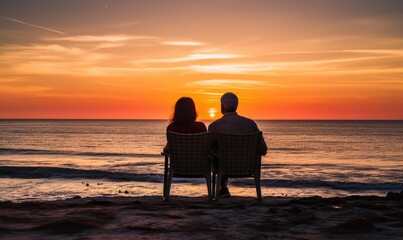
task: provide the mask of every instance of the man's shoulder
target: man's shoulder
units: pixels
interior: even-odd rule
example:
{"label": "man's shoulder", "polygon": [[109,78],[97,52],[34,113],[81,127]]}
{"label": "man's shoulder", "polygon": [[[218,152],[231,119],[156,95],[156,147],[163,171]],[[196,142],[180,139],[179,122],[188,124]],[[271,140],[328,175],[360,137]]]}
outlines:
{"label": "man's shoulder", "polygon": [[246,121],[250,121],[253,122],[255,121],[251,119],[241,115],[238,115],[238,117]]}
{"label": "man's shoulder", "polygon": [[208,131],[215,132],[232,132],[236,133],[253,132],[258,130],[257,124],[253,120],[246,117],[241,116],[237,114],[227,114],[221,118],[211,123],[208,128]]}
{"label": "man's shoulder", "polygon": [[208,131],[214,131],[217,125],[219,125],[222,120],[222,118],[218,119],[209,124],[208,129]]}
{"label": "man's shoulder", "polygon": [[242,121],[246,123],[248,123],[252,125],[256,125],[256,122],[253,120],[249,118],[239,115],[238,116],[240,121]]}

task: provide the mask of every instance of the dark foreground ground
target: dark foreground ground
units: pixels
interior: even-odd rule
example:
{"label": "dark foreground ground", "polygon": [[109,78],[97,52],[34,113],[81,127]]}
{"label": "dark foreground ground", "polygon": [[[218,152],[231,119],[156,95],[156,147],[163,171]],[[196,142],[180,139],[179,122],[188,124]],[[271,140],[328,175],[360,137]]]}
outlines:
{"label": "dark foreground ground", "polygon": [[341,198],[322,198],[318,196],[306,198],[289,198],[271,197],[265,198],[263,203],[258,203],[255,198],[235,197],[228,199],[222,199],[218,202],[210,202],[205,198],[200,197],[194,198],[178,197],[172,196],[170,202],[163,202],[161,197],[155,196],[147,197],[82,198],[76,198],[51,202],[26,202],[22,203],[0,202],[0,238],[9,239],[178,239],[299,239],[403,239],[403,192],[398,193],[389,193],[386,197],[366,196],[353,196]]}

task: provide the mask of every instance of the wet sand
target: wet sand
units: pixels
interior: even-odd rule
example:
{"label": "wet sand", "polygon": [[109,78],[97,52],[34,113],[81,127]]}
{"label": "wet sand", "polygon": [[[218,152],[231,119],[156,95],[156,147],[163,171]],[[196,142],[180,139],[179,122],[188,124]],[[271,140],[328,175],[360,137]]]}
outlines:
{"label": "wet sand", "polygon": [[266,197],[262,203],[257,202],[255,197],[233,197],[215,202],[209,202],[207,197],[187,197],[171,196],[170,202],[164,202],[160,196],[139,197],[87,198],[73,198],[60,201],[44,202],[26,202],[20,203],[0,202],[0,238],[9,239],[152,239],[170,239],[227,239],[231,238],[238,239],[403,239],[403,192],[398,193],[388,193],[386,197],[370,196],[352,196],[340,198],[324,198],[317,196],[304,198]]}

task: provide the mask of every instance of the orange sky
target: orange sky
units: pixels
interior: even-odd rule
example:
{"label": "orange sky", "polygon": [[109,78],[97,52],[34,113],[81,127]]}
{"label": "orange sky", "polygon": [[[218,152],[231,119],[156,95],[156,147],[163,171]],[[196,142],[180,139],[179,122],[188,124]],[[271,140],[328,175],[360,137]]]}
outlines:
{"label": "orange sky", "polygon": [[219,117],[219,97],[228,90],[236,93],[240,100],[238,113],[256,119],[403,119],[403,30],[402,1],[324,1],[310,0],[260,1],[256,0],[188,1],[96,1],[18,1],[5,0],[0,3],[0,118],[65,118],[168,119],[176,99],[184,95],[194,98],[201,119],[210,119],[210,112],[215,112],[214,118]]}

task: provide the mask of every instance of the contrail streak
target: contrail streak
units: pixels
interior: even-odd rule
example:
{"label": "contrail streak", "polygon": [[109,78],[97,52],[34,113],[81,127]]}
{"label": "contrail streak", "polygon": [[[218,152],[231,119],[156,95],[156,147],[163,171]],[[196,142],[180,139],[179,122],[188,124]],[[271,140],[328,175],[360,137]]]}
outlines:
{"label": "contrail streak", "polygon": [[33,27],[41,29],[50,31],[61,34],[65,34],[67,33],[59,31],[49,28],[45,27],[32,24],[24,22],[19,20],[6,17],[3,17],[4,19],[16,22],[22,24]]}

